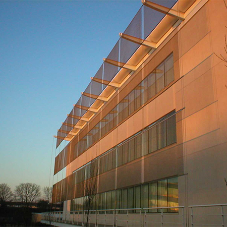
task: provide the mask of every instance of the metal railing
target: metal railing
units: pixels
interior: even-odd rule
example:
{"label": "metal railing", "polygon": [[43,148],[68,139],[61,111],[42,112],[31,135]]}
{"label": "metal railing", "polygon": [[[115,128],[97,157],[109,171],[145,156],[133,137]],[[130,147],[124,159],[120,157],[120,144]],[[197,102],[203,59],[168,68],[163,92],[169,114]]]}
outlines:
{"label": "metal railing", "polygon": [[227,204],[210,204],[208,205],[199,205],[189,206],[189,213],[190,217],[189,220],[189,225],[187,225],[191,227],[200,226],[204,226],[227,227]]}
{"label": "metal railing", "polygon": [[[175,227],[177,226],[186,227],[185,222],[185,216],[184,207],[181,206],[177,207],[169,207],[147,208],[118,209],[96,210],[90,210],[88,217],[88,226],[93,227],[113,226],[114,227],[126,227],[139,226],[143,227],[156,226],[164,227],[165,226],[171,226]],[[61,222],[73,224],[82,226],[86,226],[87,220],[87,211],[86,210],[82,211],[72,211],[64,217],[63,212],[51,212],[43,213],[42,219],[48,221]]]}

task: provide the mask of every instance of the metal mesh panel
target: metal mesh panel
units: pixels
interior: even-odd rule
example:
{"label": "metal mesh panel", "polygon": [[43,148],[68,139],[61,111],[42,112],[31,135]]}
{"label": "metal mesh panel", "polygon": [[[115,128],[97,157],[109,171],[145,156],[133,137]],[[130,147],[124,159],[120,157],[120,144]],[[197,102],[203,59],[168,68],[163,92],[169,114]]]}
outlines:
{"label": "metal mesh panel", "polygon": [[139,47],[140,45],[135,43],[122,38],[119,40],[121,41],[120,50],[120,62],[126,63],[129,59],[135,52]]}
{"label": "metal mesh panel", "polygon": [[164,6],[168,8],[172,8],[178,0],[152,0],[150,1],[160,5]]}
{"label": "metal mesh panel", "polygon": [[[116,66],[109,64],[105,62],[104,63],[104,78],[102,79],[109,81],[111,81],[119,70],[120,69]],[[115,61],[119,61],[119,48],[120,40],[118,40],[118,41],[115,45],[114,47],[109,54],[107,58]]]}
{"label": "metal mesh panel", "polygon": [[124,34],[125,34],[135,37],[143,39],[142,34],[142,7],[141,7],[133,19],[124,32]]}
{"label": "metal mesh panel", "polygon": [[145,40],[150,34],[153,30],[163,18],[164,18],[165,14],[159,12],[148,7],[144,6],[144,36]]}
{"label": "metal mesh panel", "polygon": [[[84,105],[90,107],[95,101],[95,99],[90,97],[85,97],[88,99],[84,99],[84,96],[82,96],[82,105]],[[91,95],[93,94],[92,91],[92,86],[94,81],[91,81],[87,87],[84,92],[87,93]],[[94,89],[93,89],[94,91],[96,90]],[[85,105],[84,103],[85,101]]]}

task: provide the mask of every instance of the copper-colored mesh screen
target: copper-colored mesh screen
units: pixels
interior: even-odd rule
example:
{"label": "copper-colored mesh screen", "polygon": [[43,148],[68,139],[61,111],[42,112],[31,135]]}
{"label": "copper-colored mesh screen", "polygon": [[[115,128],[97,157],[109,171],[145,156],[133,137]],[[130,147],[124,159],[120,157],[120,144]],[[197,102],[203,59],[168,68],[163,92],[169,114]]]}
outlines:
{"label": "copper-colored mesh screen", "polygon": [[[139,38],[142,38],[142,6],[124,32],[124,34]],[[140,45],[122,38],[120,40],[120,62],[126,63],[132,55],[133,55]]]}

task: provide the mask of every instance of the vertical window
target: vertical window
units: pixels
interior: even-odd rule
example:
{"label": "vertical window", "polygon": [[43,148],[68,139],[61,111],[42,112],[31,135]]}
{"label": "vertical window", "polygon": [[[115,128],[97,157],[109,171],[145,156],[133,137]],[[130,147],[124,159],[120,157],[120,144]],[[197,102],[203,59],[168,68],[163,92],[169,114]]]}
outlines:
{"label": "vertical window", "polygon": [[142,134],[140,134],[136,136],[135,139],[135,152],[136,156],[135,157],[136,159],[142,156]]}
{"label": "vertical window", "polygon": [[122,189],[122,209],[127,209],[127,189]]}
{"label": "vertical window", "polygon": [[164,63],[160,64],[155,70],[156,74],[156,93],[160,92],[164,87]]}
{"label": "vertical window", "polygon": [[157,135],[158,149],[160,149],[166,146],[166,121],[164,121],[160,122],[157,126]]}
{"label": "vertical window", "polygon": [[[153,182],[155,183],[150,183],[149,186],[149,208],[154,208],[158,206],[157,200],[158,200],[157,186],[157,182]],[[152,212],[157,212],[157,209],[151,209],[153,210],[149,210]]]}
{"label": "vertical window", "polygon": [[154,95],[155,97],[156,91],[156,77],[155,72],[153,72],[146,78],[148,78],[147,87],[147,98],[148,100],[152,98]]}
{"label": "vertical window", "polygon": [[111,191],[107,192],[106,193],[106,209],[112,209],[112,204]]}
{"label": "vertical window", "polygon": [[133,188],[129,188],[128,191],[128,208],[131,209],[129,208],[134,208],[134,188],[132,187]]}
{"label": "vertical window", "polygon": [[121,209],[121,200],[122,202],[121,195],[121,190],[119,189],[117,190],[116,191],[116,209]]}
{"label": "vertical window", "polygon": [[122,154],[123,159],[122,164],[124,164],[128,163],[128,142],[127,142],[122,145],[123,150],[122,148],[123,152],[123,156]]}
{"label": "vertical window", "polygon": [[167,146],[176,142],[176,115],[171,116],[168,120],[167,118]]}
{"label": "vertical window", "polygon": [[[166,179],[164,180],[158,181],[158,207],[166,207],[168,206],[167,199],[168,196],[167,191],[167,181]],[[168,210],[164,209],[163,212],[165,212]]]}
{"label": "vertical window", "polygon": [[129,162],[134,160],[135,158],[135,139],[134,138],[130,140],[129,143]]}
{"label": "vertical window", "polygon": [[120,147],[119,145],[117,150],[118,162],[117,167],[118,165],[118,167],[122,165],[123,163],[122,159],[123,161],[123,153],[122,155],[123,151],[122,153],[123,149],[121,144]]}
{"label": "vertical window", "polygon": [[[172,178],[168,179],[168,206],[171,207],[175,207],[179,206],[178,201],[178,178],[176,177],[174,178]],[[171,208],[167,210],[170,212],[177,212],[178,210],[178,208]]]}
{"label": "vertical window", "polygon": [[130,92],[128,96],[129,102],[129,115],[133,113],[135,110],[135,103],[134,105],[135,101],[135,94],[134,90]]}
{"label": "vertical window", "polygon": [[141,190],[140,186],[136,186],[138,187],[135,187],[135,208],[141,208],[141,202],[140,204],[141,200]]}
{"label": "vertical window", "polygon": [[139,107],[140,109],[141,103],[141,88],[140,84],[134,89],[135,95],[135,109],[136,111]]}
{"label": "vertical window", "polygon": [[157,129],[156,125],[154,126],[152,126],[149,130],[148,134],[149,138],[149,153],[151,153],[157,150]]}
{"label": "vertical window", "polygon": [[141,186],[141,207],[144,208],[148,208],[148,184],[145,184]]}
{"label": "vertical window", "polygon": [[144,155],[148,154],[148,130],[147,130],[143,132],[142,135],[142,155]]}
{"label": "vertical window", "polygon": [[173,54],[171,54],[165,61],[165,86],[166,86],[174,80],[174,68],[173,64],[174,66],[173,59]]}

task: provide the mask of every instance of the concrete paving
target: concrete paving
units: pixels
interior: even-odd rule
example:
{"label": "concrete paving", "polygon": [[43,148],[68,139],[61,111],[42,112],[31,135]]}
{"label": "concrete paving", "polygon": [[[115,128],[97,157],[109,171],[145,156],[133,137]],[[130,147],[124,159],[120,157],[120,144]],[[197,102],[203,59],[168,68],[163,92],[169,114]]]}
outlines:
{"label": "concrete paving", "polygon": [[[82,227],[80,226],[69,224],[55,222],[51,222],[52,227],[53,226],[60,227]],[[49,224],[49,221],[42,220],[41,223]]]}

